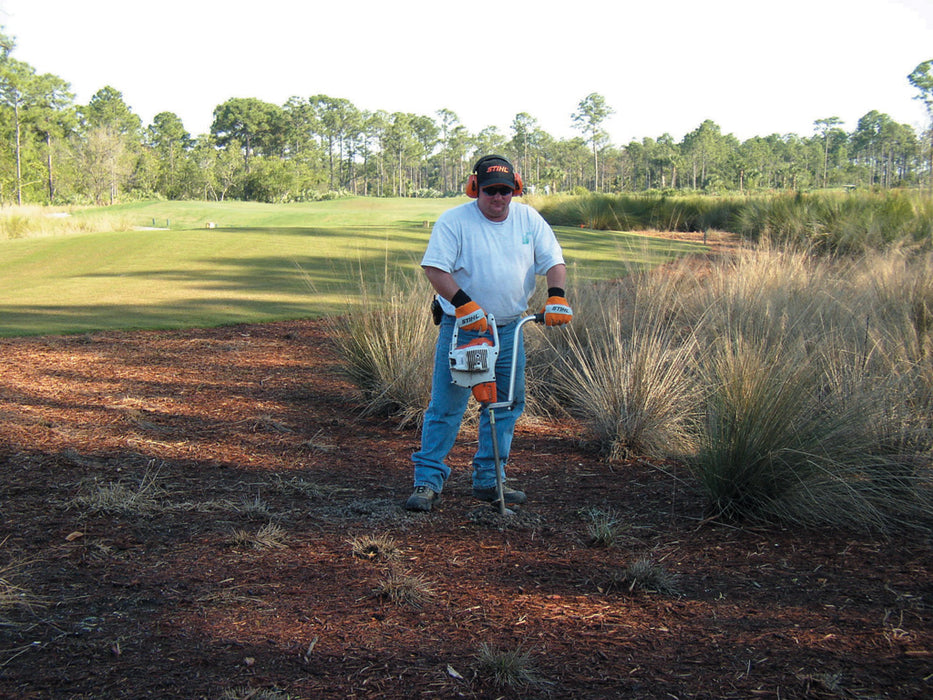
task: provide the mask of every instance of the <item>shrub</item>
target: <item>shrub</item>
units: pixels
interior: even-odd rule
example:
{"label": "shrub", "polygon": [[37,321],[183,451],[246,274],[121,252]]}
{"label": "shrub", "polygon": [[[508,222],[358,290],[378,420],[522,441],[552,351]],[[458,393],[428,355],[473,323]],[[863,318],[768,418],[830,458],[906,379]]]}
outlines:
{"label": "shrub", "polygon": [[425,198],[432,199],[444,196],[442,192],[433,188],[421,188],[411,192],[410,196],[414,198]]}

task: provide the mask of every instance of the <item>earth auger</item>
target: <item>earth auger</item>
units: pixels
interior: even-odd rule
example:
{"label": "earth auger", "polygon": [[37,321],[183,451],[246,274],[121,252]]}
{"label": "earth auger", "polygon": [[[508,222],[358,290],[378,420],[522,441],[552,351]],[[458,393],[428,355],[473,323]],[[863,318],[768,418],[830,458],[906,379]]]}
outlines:
{"label": "earth auger", "polygon": [[513,346],[508,397],[506,401],[497,401],[497,394],[495,370],[500,348],[498,333],[494,317],[489,314],[487,321],[491,337],[481,336],[458,346],[459,327],[454,327],[449,353],[450,371],[453,383],[459,386],[470,388],[475,399],[488,411],[495,467],[499,512],[502,516],[514,513],[505,506],[504,487],[495,421],[495,409],[511,409],[515,402],[515,373],[523,326],[528,322],[544,323],[544,313],[539,313],[521,318],[516,328]]}

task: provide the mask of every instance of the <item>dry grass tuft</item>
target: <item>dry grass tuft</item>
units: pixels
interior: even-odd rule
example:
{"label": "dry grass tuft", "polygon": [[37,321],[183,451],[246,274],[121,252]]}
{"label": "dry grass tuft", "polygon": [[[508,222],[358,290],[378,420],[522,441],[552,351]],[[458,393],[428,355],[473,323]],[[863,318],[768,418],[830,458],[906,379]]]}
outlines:
{"label": "dry grass tuft", "polygon": [[149,515],[160,512],[165,508],[163,500],[167,493],[159,486],[159,472],[151,462],[144,474],[135,482],[120,481],[101,484],[95,479],[85,483],[84,488],[87,492],[78,496],[68,504],[79,508],[87,514],[102,515]]}
{"label": "dry grass tuft", "polygon": [[420,608],[435,597],[435,592],[432,584],[420,575],[391,570],[379,580],[373,592],[375,597],[381,598],[398,605]]}
{"label": "dry grass tuft", "polygon": [[496,685],[510,688],[536,685],[540,683],[531,651],[519,648],[502,650],[497,649],[486,643],[482,643],[477,657],[479,672],[483,675],[492,677]]}
{"label": "dry grass tuft", "polygon": [[249,547],[255,549],[271,549],[284,548],[287,535],[286,531],[280,526],[274,523],[267,523],[254,533],[239,529],[235,530],[231,537],[231,544],[236,547]]}
{"label": "dry grass tuft", "polygon": [[622,536],[624,528],[620,514],[614,508],[605,509],[591,507],[584,510],[582,515],[587,522],[588,545],[596,547],[609,547],[617,544]]}
{"label": "dry grass tuft", "polygon": [[349,491],[349,489],[332,485],[320,484],[300,476],[294,476],[286,478],[280,474],[275,474],[269,485],[275,492],[288,496],[298,495],[312,499],[322,499],[329,498],[335,495]]}
{"label": "dry grass tuft", "polygon": [[272,512],[269,505],[262,498],[259,494],[257,494],[250,499],[244,497],[236,508],[236,512],[244,516],[249,519],[269,520],[272,516]]}
{"label": "dry grass tuft", "polygon": [[[16,558],[0,565],[0,627],[14,626],[11,613],[16,610],[29,610],[44,604],[41,598],[32,593],[17,581],[27,576],[26,571],[29,562],[22,559]],[[0,545],[4,544],[5,540]]]}
{"label": "dry grass tuft", "polygon": [[660,593],[666,595],[678,595],[677,577],[648,555],[644,555],[637,558],[629,564],[617,575],[612,583],[612,588],[624,588],[630,592],[637,590]]}
{"label": "dry grass tuft", "polygon": [[400,556],[401,550],[395,540],[386,534],[355,537],[349,540],[353,556],[370,561],[394,561]]}

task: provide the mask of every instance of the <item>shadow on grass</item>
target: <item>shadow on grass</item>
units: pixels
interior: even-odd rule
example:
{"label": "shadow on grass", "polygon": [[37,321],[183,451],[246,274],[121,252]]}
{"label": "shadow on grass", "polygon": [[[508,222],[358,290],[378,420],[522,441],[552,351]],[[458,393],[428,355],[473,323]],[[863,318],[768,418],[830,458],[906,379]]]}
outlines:
{"label": "shadow on grass", "polygon": [[73,303],[49,304],[0,304],[0,337],[91,332],[100,330],[165,329],[217,326],[325,316],[346,312],[360,295],[363,285],[377,290],[388,269],[406,269],[417,275],[418,265],[407,253],[392,254],[362,250],[356,260],[320,256],[269,256],[258,258],[217,257],[197,260],[193,269],[167,268],[115,273],[85,273],[75,278],[111,282],[106,286],[107,298],[82,298]]}

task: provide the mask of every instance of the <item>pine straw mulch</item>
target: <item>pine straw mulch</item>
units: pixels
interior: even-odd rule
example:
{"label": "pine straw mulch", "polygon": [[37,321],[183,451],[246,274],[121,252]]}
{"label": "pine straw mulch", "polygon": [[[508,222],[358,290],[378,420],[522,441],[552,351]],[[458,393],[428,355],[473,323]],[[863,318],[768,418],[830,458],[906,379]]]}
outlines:
{"label": "pine straw mulch", "polygon": [[703,520],[703,499],[676,465],[607,464],[583,448],[578,427],[526,419],[517,431],[510,474],[531,495],[528,505],[506,519],[469,497],[470,436],[466,431],[452,455],[453,474],[440,507],[428,515],[404,512],[418,434],[381,417],[361,417],[359,395],[342,377],[323,322],[302,321],[204,330],[112,333],[0,340],[0,698],[407,698],[411,697],[522,698],[917,698],[933,696],[933,587],[930,537],[729,526]]}

